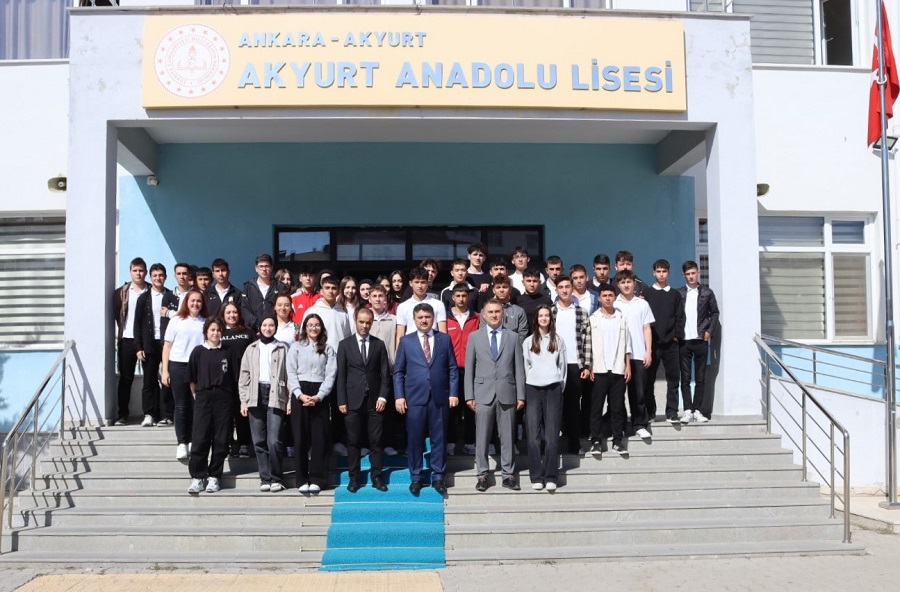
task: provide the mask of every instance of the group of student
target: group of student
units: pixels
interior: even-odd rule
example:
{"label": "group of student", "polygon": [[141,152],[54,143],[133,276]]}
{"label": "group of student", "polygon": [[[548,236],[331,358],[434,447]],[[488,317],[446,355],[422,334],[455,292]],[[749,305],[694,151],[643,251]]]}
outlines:
{"label": "group of student", "polygon": [[649,443],[656,414],[654,379],[662,364],[667,384],[665,420],[682,423],[710,421],[713,401],[704,386],[709,343],[717,327],[719,312],[714,293],[699,281],[699,267],[693,260],[682,263],[685,286],[676,290],[669,285],[670,264],[662,258],[653,263],[654,284],[648,286],[634,274],[632,253],[617,252],[614,277],[607,254],[594,257],[592,279],[583,265],[572,265],[565,274],[561,258],[549,256],[543,273],[532,267],[526,249],[514,249],[511,274],[504,258],[486,264],[486,246],[471,244],[467,259],[452,261],[450,284],[439,292],[433,287],[442,264],[426,258],[406,276],[398,270],[374,280],[336,277],[328,270],[301,269],[295,280],[289,270],[276,270],[269,254],[256,257],[256,277],[236,289],[226,260],[216,259],[209,269],[176,263],[174,290],[165,288],[166,268],[157,262],[148,269],[140,257],[130,262],[131,279],[113,293],[113,315],[118,327],[118,425],[128,424],[129,402],[137,361],[143,364],[142,426],[175,426],[177,460],[188,461],[192,494],[218,491],[227,454],[248,458],[252,447],[258,461],[261,491],[276,492],[284,490],[283,458],[293,456],[299,493],[315,494],[327,487],[331,452],[347,456],[350,492],[361,487],[361,456],[370,454],[372,487],[384,491],[383,456],[406,448],[413,495],[421,490],[426,435],[431,443],[431,485],[445,494],[446,454],[474,454],[480,492],[491,486],[488,458],[499,444],[503,487],[517,491],[516,440],[527,447],[530,483],[535,490],[558,488],[559,453],[586,454],[581,441],[586,438],[591,456],[600,459],[611,437],[613,451],[627,457],[628,413],[632,432]]}

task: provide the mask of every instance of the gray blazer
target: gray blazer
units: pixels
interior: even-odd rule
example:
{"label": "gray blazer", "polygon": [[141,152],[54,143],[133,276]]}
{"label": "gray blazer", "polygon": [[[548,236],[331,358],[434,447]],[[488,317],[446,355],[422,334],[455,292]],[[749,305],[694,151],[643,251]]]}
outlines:
{"label": "gray blazer", "polygon": [[500,346],[499,356],[496,362],[493,360],[490,346],[489,327],[486,323],[469,336],[466,352],[465,393],[465,400],[475,400],[477,405],[490,404],[496,399],[503,404],[513,404],[518,400],[525,401],[525,377],[523,355],[521,341],[516,333],[504,328]]}

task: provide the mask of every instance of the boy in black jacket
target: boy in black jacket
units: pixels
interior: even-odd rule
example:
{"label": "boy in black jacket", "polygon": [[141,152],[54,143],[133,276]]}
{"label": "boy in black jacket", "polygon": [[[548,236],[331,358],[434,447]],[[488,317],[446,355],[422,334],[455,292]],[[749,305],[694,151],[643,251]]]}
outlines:
{"label": "boy in black jacket", "polygon": [[648,371],[648,379],[645,392],[645,403],[650,419],[655,418],[657,409],[655,397],[655,382],[660,362],[663,365],[667,384],[666,399],[666,419],[672,423],[678,422],[678,390],[680,375],[679,342],[683,339],[685,320],[682,295],[668,284],[670,265],[667,260],[660,259],[653,263],[653,272],[656,282],[648,289],[644,289],[643,296],[649,305],[655,319],[652,325],[652,361]]}
{"label": "boy in black jacket", "polygon": [[165,426],[173,424],[174,402],[171,388],[167,386],[161,387],[159,380],[159,371],[162,358],[163,341],[169,320],[164,311],[178,308],[178,297],[164,286],[167,276],[165,267],[160,263],[154,263],[150,268],[151,287],[137,299],[134,329],[135,347],[138,359],[143,362],[144,371],[142,393],[142,405],[144,416],[142,427],[149,427],[155,425]]}
{"label": "boy in black jacket", "polygon": [[[706,422],[711,417],[714,399],[706,394],[705,379],[709,343],[718,324],[719,312],[715,295],[709,287],[699,283],[699,266],[695,261],[687,260],[682,267],[687,285],[678,290],[684,299],[685,313],[685,335],[680,348],[681,376],[681,385],[684,408],[683,422],[687,421]],[[692,364],[695,383],[695,390],[692,398],[690,387]]]}

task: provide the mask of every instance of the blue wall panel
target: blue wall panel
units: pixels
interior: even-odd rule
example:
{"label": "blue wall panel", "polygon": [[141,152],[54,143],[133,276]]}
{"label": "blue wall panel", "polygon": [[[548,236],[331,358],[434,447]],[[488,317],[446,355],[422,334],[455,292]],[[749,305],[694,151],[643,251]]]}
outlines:
{"label": "blue wall panel", "polygon": [[694,203],[692,178],[656,176],[654,145],[379,143],[290,144],[177,144],[160,146],[159,186],[148,187],[142,178],[120,181],[120,278],[127,278],[127,262],[136,255],[167,264],[171,278],[175,259],[206,265],[218,255],[230,260],[235,282],[239,284],[253,275],[254,255],[271,251],[273,224],[348,225],[485,224],[545,224],[546,254],[559,254],[567,266],[579,261],[589,267],[594,254],[627,248],[635,253],[638,275],[651,280],[650,264],[658,257],[668,258],[674,266],[673,283],[679,284],[681,261],[694,257]]}

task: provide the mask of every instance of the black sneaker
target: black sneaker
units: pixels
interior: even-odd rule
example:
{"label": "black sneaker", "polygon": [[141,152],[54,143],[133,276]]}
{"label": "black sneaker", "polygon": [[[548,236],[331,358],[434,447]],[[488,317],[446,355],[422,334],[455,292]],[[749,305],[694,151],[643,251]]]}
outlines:
{"label": "black sneaker", "polygon": [[599,442],[595,442],[591,444],[590,453],[591,455],[598,459],[602,459],[602,452],[601,447]]}

